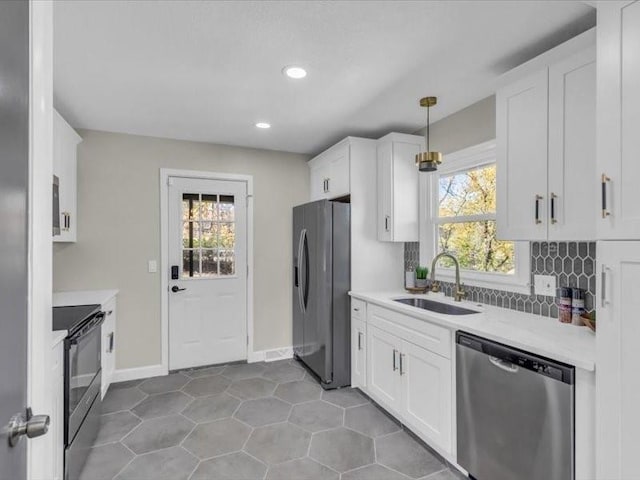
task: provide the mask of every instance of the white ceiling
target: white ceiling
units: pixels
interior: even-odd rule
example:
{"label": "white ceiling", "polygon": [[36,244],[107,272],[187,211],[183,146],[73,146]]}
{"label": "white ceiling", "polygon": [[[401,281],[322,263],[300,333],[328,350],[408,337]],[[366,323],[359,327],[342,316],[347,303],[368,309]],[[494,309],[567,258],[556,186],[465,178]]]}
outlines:
{"label": "white ceiling", "polygon": [[[579,1],[160,1],[94,1],[67,0],[54,2],[54,87],[56,107],[75,127],[315,154],[348,134],[376,138],[390,131],[412,132],[424,125],[424,112],[418,105],[419,97],[437,94],[440,103],[431,111],[434,121],[493,93],[493,83],[498,75],[594,25],[595,9]],[[308,69],[307,79],[295,81],[282,76],[281,69],[291,63]],[[271,130],[259,130],[253,126],[258,120],[272,123]]]}

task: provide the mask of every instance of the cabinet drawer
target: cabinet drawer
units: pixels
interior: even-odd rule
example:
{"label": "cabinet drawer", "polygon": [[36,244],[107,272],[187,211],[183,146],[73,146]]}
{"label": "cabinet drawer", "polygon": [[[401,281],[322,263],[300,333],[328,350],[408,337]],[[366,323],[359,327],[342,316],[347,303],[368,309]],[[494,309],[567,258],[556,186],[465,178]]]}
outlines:
{"label": "cabinet drawer", "polygon": [[358,319],[364,321],[366,320],[366,304],[364,301],[352,298],[351,301],[351,318]]}
{"label": "cabinet drawer", "polygon": [[400,313],[374,305],[368,305],[367,314],[367,322],[398,337],[406,341],[419,346],[439,355],[446,358],[451,358],[451,341],[452,337],[449,329]]}

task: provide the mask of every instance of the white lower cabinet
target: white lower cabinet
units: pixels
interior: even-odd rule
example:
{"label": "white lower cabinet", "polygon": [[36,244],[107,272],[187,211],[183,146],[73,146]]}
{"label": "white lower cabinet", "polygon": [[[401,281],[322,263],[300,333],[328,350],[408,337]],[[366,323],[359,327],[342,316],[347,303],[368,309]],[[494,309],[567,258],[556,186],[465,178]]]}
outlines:
{"label": "white lower cabinet", "polygon": [[116,330],[116,297],[114,297],[103,305],[102,309],[105,313],[105,320],[101,327],[102,352],[101,355],[102,378],[101,395],[103,399],[112,381],[115,368],[115,352]]}
{"label": "white lower cabinet", "polygon": [[[374,306],[367,306],[366,337],[367,335],[366,387],[362,389],[382,406],[386,408],[432,446],[447,454],[452,454],[452,363],[450,359],[429,349],[430,343],[422,343],[423,333],[386,321],[384,316],[397,320],[399,315],[408,325],[412,322],[427,323]],[[430,324],[426,327],[430,330],[443,328]],[[443,337],[450,337],[444,333]]]}
{"label": "white lower cabinet", "polygon": [[64,342],[59,342],[53,347],[52,358],[52,385],[50,426],[49,439],[52,445],[53,471],[53,480],[62,480],[64,476]]}
{"label": "white lower cabinet", "polygon": [[402,346],[402,377],[403,387],[402,410],[405,421],[408,426],[424,435],[447,451],[451,453],[452,410],[451,399],[452,377],[452,368],[451,361],[416,345],[405,341]]}

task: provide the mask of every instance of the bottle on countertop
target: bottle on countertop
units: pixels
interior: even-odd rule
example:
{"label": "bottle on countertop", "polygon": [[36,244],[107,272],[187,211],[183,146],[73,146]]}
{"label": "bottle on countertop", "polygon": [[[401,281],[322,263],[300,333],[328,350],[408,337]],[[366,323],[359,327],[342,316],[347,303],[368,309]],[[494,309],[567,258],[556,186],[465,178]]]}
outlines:
{"label": "bottle on countertop", "polygon": [[405,288],[414,288],[415,286],[415,274],[413,270],[410,269],[405,272]]}
{"label": "bottle on countertop", "polygon": [[572,325],[582,326],[583,324],[581,317],[585,312],[585,290],[578,288],[572,288]]}
{"label": "bottle on countertop", "polygon": [[568,287],[562,287],[558,289],[559,300],[558,298],[558,320],[562,323],[572,323],[572,303],[573,297],[572,292],[572,288]]}

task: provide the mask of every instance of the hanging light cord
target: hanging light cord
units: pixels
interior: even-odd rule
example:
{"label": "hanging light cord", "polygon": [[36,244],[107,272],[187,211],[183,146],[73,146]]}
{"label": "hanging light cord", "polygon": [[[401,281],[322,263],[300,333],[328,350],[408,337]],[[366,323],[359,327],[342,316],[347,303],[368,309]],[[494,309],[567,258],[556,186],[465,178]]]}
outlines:
{"label": "hanging light cord", "polygon": [[430,126],[429,128],[430,122],[430,118],[429,114],[430,108],[431,107],[427,106],[427,111],[426,115],[427,119],[426,126],[426,147],[427,147],[426,151],[429,152],[430,150],[430,146],[429,142],[430,136]]}

